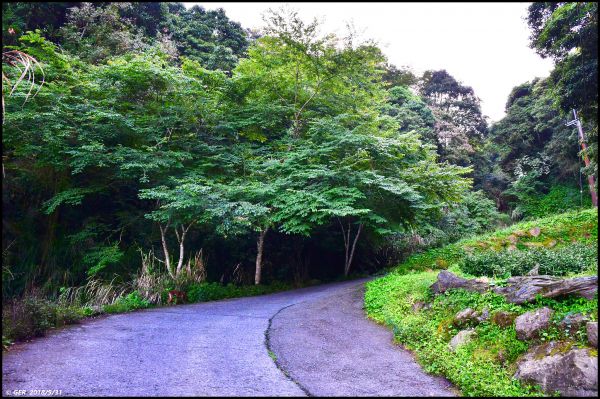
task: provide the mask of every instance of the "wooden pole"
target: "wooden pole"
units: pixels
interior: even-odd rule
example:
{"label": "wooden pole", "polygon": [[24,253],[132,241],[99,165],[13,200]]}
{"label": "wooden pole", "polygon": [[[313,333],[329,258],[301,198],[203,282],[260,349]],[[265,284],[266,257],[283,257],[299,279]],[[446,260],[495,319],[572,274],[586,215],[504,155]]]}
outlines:
{"label": "wooden pole", "polygon": [[[589,167],[590,163],[589,158],[587,154],[587,147],[581,123],[577,116],[576,110],[573,110],[573,112],[577,125],[580,143],[582,149],[584,162],[586,167]],[[598,207],[597,196],[595,189],[595,180],[593,175],[588,175],[588,182],[591,198],[592,204],[594,207]]]}
{"label": "wooden pole", "polygon": [[[577,126],[578,130],[580,144],[582,149],[584,162],[586,167],[589,167],[590,163],[589,158],[587,154],[587,147],[581,123],[577,116],[576,110],[573,109],[574,120]],[[592,204],[594,207],[598,207],[597,196],[595,189],[595,180],[593,175],[588,175],[588,181]]]}

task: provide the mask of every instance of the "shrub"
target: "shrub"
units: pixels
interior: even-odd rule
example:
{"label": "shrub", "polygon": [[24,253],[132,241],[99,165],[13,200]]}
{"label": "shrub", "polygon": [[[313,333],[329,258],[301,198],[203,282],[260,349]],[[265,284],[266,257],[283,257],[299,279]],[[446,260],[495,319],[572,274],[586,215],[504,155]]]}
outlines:
{"label": "shrub", "polygon": [[496,250],[500,250],[510,245],[509,236],[514,235],[517,230],[525,232],[537,226],[541,229],[541,234],[537,237],[526,236],[520,237],[518,245],[523,247],[527,243],[557,241],[556,248],[572,245],[573,240],[597,247],[598,233],[598,214],[596,208],[583,210],[570,212],[531,221],[522,222],[507,228],[495,231],[490,233],[461,240],[457,242],[440,248],[436,248],[411,256],[395,268],[394,272],[402,274],[410,270],[438,269],[457,263],[467,255],[467,250],[474,254]]}
{"label": "shrub", "polygon": [[36,295],[31,295],[20,299],[16,299],[4,305],[3,304],[2,319],[3,341],[21,340],[44,335],[46,331],[52,328],[59,327],[69,324],[75,323],[84,316],[81,310],[72,306],[66,306],[43,299]]}
{"label": "shrub", "polygon": [[189,285],[187,291],[189,302],[200,302],[239,297],[261,295],[289,289],[291,288],[286,284],[275,282],[269,285],[261,285],[239,286],[232,284],[222,285],[216,282],[209,283],[207,282]]}
{"label": "shrub", "polygon": [[459,263],[460,270],[474,276],[483,276],[503,278],[525,274],[539,264],[539,274],[562,276],[571,273],[580,273],[597,263],[598,247],[577,243],[557,249],[539,248],[522,251],[518,250],[497,252],[491,251],[468,255]]}
{"label": "shrub", "polygon": [[150,302],[143,298],[138,291],[134,291],[129,294],[116,300],[113,304],[105,305],[102,309],[107,313],[118,313],[125,312],[137,309],[147,308],[151,305]]}
{"label": "shrub", "polygon": [[569,211],[575,209],[587,208],[591,206],[591,199],[586,186],[582,191],[577,187],[562,185],[553,185],[546,195],[538,192],[529,193],[520,198],[517,207],[523,217],[529,218],[538,218]]}
{"label": "shrub", "polygon": [[3,309],[3,330],[8,337],[18,340],[32,337],[41,336],[48,329],[52,327],[53,312],[49,301],[33,296],[26,297],[21,300],[15,300]]}

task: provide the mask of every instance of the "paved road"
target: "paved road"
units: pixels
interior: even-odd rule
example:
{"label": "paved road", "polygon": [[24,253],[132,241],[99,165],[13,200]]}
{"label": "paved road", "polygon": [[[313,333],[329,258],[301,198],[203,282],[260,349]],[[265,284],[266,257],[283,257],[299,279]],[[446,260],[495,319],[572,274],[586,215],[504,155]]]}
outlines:
{"label": "paved road", "polygon": [[[451,395],[447,381],[424,375],[407,352],[392,344],[392,336],[388,330],[364,318],[362,307],[363,279],[295,290],[270,295],[139,311],[92,320],[54,332],[43,338],[16,345],[3,355],[3,396],[15,390],[61,390],[64,396],[224,396],[395,395],[436,396]],[[269,349],[275,354],[276,362],[269,356]]]}

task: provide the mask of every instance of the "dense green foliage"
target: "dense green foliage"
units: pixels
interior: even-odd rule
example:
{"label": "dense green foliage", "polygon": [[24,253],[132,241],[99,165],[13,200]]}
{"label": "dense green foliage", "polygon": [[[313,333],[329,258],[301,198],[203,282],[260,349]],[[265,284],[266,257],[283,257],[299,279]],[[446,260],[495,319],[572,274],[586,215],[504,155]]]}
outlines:
{"label": "dense green foliage", "polygon": [[[565,126],[565,115],[552,107],[553,99],[547,80],[535,80],[514,88],[507,102],[505,118],[493,125],[490,131],[488,146],[489,156],[495,158],[497,162],[489,173],[484,186],[486,190],[493,194],[504,209],[512,209],[514,216],[539,217],[577,207],[589,206],[589,196],[585,182],[580,173],[582,162],[576,157],[579,147],[576,128]],[[581,183],[586,195],[581,197],[573,195],[577,185]],[[548,201],[559,201],[556,206]]]}
{"label": "dense green foliage", "polygon": [[[17,38],[28,31],[41,30],[42,35],[60,44],[74,55],[92,63],[104,62],[112,56],[132,52],[144,52],[154,46],[161,48],[167,55],[174,59],[180,55],[201,62],[205,68],[231,71],[246,51],[248,44],[246,33],[239,24],[229,20],[223,10],[210,11],[196,5],[188,9],[182,3],[171,3],[133,2],[117,3],[61,2],[47,3],[5,2],[3,6],[3,45],[14,45],[18,43]],[[9,28],[15,33],[10,34]]]}
{"label": "dense green foliage", "polygon": [[539,274],[560,276],[572,273],[579,273],[586,270],[597,268],[597,247],[583,244],[574,244],[555,250],[544,248],[534,248],[524,251],[519,250],[496,252],[487,252],[466,256],[458,265],[463,272],[475,276],[485,276],[503,278],[524,275],[537,267]]}
{"label": "dense green foliage", "polygon": [[[439,248],[435,248],[413,255],[399,265],[397,269],[404,272],[412,270],[420,270],[446,268],[450,265],[457,262],[468,254],[474,254],[505,250],[513,245],[519,250],[526,250],[530,247],[552,245],[557,249],[574,242],[582,242],[587,245],[596,245],[598,238],[598,219],[597,208],[581,211],[575,211],[526,222],[522,222],[509,227],[486,234],[464,239],[452,244]],[[540,234],[535,238],[529,231],[534,228],[540,228]]]}
{"label": "dense green foliage", "polygon": [[[128,281],[139,269],[139,248],[144,254],[157,246],[168,276],[179,285],[185,269],[201,249],[209,258],[208,279],[226,282],[238,263],[243,273],[240,282],[250,282],[254,267],[252,242],[259,232],[257,266],[266,258],[271,280],[278,275],[275,269],[288,255],[265,253],[272,239],[284,244],[290,235],[311,237],[317,230],[333,232],[339,244],[327,243],[330,258],[339,259],[339,271],[348,275],[361,233],[370,240],[405,229],[459,201],[471,182],[463,177],[470,170],[438,161],[434,148],[421,143],[434,118],[423,101],[402,86],[386,89],[382,80],[386,60],[374,43],[319,34],[317,22],[305,23],[294,12],[270,14],[263,36],[253,41],[244,58],[232,68],[214,66],[204,56],[188,54],[175,59],[150,27],[155,26],[171,30],[188,17],[187,29],[198,30],[204,18],[229,30],[223,12],[207,13],[196,6],[186,11],[180,8],[111,4],[98,6],[86,3],[67,10],[64,23],[53,28],[61,48],[37,31],[20,35],[17,48],[40,61],[46,80],[32,83],[38,94],[27,99],[29,86],[21,85],[7,98],[3,140],[5,221],[3,282],[8,298],[43,284],[51,295],[61,286],[79,285],[88,279]],[[12,5],[16,20],[7,24],[30,23],[20,6]],[[318,270],[320,264],[306,265],[294,274],[310,278],[306,266]],[[6,68],[7,77],[16,79],[17,68]],[[283,264],[284,279],[292,277],[291,267]],[[232,49],[237,36],[229,34]],[[303,264],[301,250],[295,265]]]}

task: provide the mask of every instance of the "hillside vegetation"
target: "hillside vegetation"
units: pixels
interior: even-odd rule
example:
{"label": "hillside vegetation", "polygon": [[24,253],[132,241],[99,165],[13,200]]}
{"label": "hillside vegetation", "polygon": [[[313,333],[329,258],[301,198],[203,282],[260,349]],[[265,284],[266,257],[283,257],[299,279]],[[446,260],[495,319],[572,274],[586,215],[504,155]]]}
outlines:
{"label": "hillside vegetation", "polygon": [[[503,296],[490,292],[483,293],[471,292],[461,289],[451,290],[434,298],[429,288],[436,280],[439,269],[449,268],[454,273],[468,277],[463,271],[469,256],[487,256],[513,253],[527,255],[544,248],[555,256],[558,265],[564,265],[565,261],[559,254],[576,249],[577,253],[588,251],[591,255],[583,256],[575,269],[557,274],[570,275],[597,275],[597,240],[598,218],[597,209],[567,213],[521,223],[489,234],[472,237],[444,247],[413,256],[383,277],[368,283],[365,295],[365,308],[369,317],[392,328],[396,341],[414,352],[417,359],[428,372],[445,376],[468,396],[539,396],[543,394],[537,387],[524,385],[512,377],[516,370],[516,360],[537,342],[525,342],[517,339],[514,325],[504,328],[488,320],[475,326],[476,338],[461,347],[454,353],[448,349],[449,340],[461,330],[454,322],[456,313],[469,307],[480,312],[486,307],[492,315],[499,311],[509,312],[515,316],[546,305],[554,311],[551,327],[543,333],[539,341],[544,342],[559,340],[565,343],[563,350],[573,347],[585,347],[587,340],[585,329],[566,332],[556,326],[567,315],[580,313],[592,320],[598,319],[598,299],[589,300],[582,298],[538,299],[533,303],[518,305],[507,302]],[[431,307],[416,311],[414,306],[420,302],[431,303]],[[508,251],[507,247],[514,245],[514,237],[518,238],[515,249]],[[503,280],[491,278],[494,283],[501,284]],[[510,266],[510,262],[504,261],[504,266]]]}

